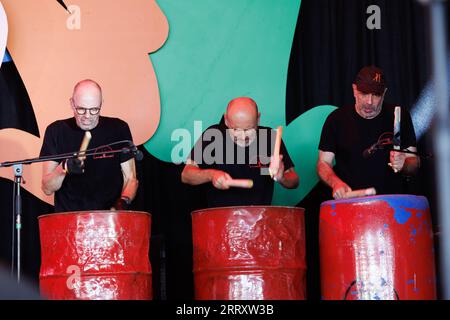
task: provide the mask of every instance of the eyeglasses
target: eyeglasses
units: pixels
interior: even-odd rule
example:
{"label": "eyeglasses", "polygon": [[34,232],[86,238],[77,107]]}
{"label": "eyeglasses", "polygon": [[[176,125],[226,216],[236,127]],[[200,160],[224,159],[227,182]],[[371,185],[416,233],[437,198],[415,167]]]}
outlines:
{"label": "eyeglasses", "polygon": [[78,115],[85,115],[88,110],[90,114],[91,115],[97,115],[100,111],[101,108],[98,107],[94,108],[88,108],[76,107],[75,110]]}

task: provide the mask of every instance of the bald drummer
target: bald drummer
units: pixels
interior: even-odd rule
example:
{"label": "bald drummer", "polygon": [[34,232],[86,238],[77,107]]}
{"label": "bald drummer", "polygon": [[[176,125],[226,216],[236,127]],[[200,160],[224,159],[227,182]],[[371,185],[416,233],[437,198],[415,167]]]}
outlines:
{"label": "bald drummer", "polygon": [[276,132],[268,127],[259,126],[260,116],[256,102],[248,97],[239,97],[230,101],[227,107],[223,122],[211,126],[205,130],[188,157],[181,178],[183,183],[194,185],[206,184],[206,192],[208,207],[216,207],[250,205],[271,205],[274,183],[278,183],[284,187],[290,189],[298,188],[299,178],[294,169],[294,165],[282,140],[279,144],[279,152],[275,152]]}
{"label": "bald drummer", "polygon": [[[47,156],[80,151],[80,156],[61,161],[48,161],[43,163],[42,189],[46,195],[55,194],[55,212],[90,210],[107,210],[111,209],[124,210],[128,209],[136,194],[138,183],[136,176],[135,161],[130,153],[111,154],[87,157],[81,152],[87,148],[102,151],[99,147],[121,140],[132,140],[131,132],[127,123],[120,119],[100,116],[103,100],[101,87],[94,80],[83,80],[75,85],[70,103],[74,117],[56,121],[47,127],[40,156]],[[117,145],[116,149],[124,146]]]}

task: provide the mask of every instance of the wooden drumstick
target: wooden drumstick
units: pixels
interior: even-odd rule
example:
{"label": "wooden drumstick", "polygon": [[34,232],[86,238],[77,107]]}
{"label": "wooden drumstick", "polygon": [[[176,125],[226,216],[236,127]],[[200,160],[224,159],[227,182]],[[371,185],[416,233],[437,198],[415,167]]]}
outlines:
{"label": "wooden drumstick", "polygon": [[82,161],[86,159],[85,152],[87,149],[89,144],[92,137],[90,131],[86,131],[82,141],[78,155],[78,159]]}
{"label": "wooden drumstick", "polygon": [[[393,140],[393,149],[398,150],[400,150],[400,139],[399,134],[400,136],[400,130],[401,108],[397,105],[394,110],[394,121]],[[396,174],[398,171],[397,169],[393,169]],[[390,164],[388,165],[392,167],[392,163],[388,163]]]}
{"label": "wooden drumstick", "polygon": [[[400,134],[401,113],[401,107],[397,106],[396,105],[394,112],[394,131],[393,129],[394,138]],[[394,142],[394,148],[396,149],[400,149],[400,140],[398,136],[396,141],[395,139]],[[397,144],[396,142],[397,140]]]}
{"label": "wooden drumstick", "polygon": [[376,189],[374,188],[366,188],[368,189],[363,189],[355,190],[345,193],[344,197],[343,197],[344,199],[360,197],[375,195],[376,195]]}
{"label": "wooden drumstick", "polygon": [[253,187],[253,180],[249,179],[230,179],[232,180],[227,180],[223,183],[230,187],[247,188],[248,189]]}
{"label": "wooden drumstick", "polygon": [[269,173],[272,179],[275,176],[278,171],[280,162],[279,161],[280,151],[282,136],[282,130],[284,129],[280,125],[277,129],[275,142],[273,154],[272,161],[269,168]]}

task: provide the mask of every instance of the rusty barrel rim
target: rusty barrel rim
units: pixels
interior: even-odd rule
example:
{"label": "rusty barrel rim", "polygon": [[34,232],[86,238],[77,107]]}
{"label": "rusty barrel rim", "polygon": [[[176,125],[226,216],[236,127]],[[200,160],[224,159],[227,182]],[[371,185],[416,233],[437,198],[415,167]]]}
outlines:
{"label": "rusty barrel rim", "polygon": [[287,209],[291,210],[300,211],[303,213],[305,212],[305,209],[301,207],[280,206],[271,206],[258,205],[254,206],[230,206],[222,207],[208,208],[196,210],[191,212],[191,216],[197,213],[199,213],[214,211],[231,210],[242,209],[251,209],[266,208],[283,209]]}
{"label": "rusty barrel rim", "polygon": [[152,215],[150,213],[142,211],[124,210],[119,210],[115,211],[109,210],[88,210],[84,211],[74,211],[62,212],[47,214],[39,216],[38,215],[38,219],[45,218],[60,216],[79,215],[87,215],[96,214],[105,215],[112,214],[116,215],[121,214],[141,214],[149,216],[151,219]]}

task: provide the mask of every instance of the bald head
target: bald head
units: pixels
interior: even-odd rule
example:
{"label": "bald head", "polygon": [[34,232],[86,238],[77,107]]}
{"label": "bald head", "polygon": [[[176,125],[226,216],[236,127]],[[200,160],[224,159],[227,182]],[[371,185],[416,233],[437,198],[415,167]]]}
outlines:
{"label": "bald head", "polygon": [[256,102],[252,99],[248,97],[240,97],[234,99],[229,102],[225,116],[227,121],[231,123],[233,128],[240,129],[249,129],[246,127],[254,127],[257,123],[259,119],[259,115],[257,106]]}
{"label": "bald head", "polygon": [[237,145],[245,146],[252,142],[256,136],[256,129],[258,126],[260,115],[256,103],[253,99],[246,97],[240,97],[234,99],[228,104],[226,113],[225,114],[225,123],[228,128],[233,130],[228,130]]}
{"label": "bald head", "polygon": [[96,82],[92,80],[88,79],[78,82],[75,86],[73,92],[73,97],[75,97],[80,94],[85,95],[83,94],[99,95],[101,99],[102,95],[102,91],[100,85]]}

